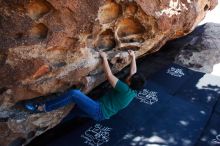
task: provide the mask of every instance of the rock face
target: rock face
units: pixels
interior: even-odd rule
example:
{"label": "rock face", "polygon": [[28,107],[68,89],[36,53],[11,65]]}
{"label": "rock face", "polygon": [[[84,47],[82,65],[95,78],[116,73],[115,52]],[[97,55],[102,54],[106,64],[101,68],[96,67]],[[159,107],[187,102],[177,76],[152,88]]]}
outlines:
{"label": "rock face", "polygon": [[175,58],[175,62],[179,64],[181,64],[189,68],[202,72],[208,73],[212,73],[214,65],[219,64],[220,62],[220,35],[219,37],[220,29],[220,25],[218,24],[212,23],[208,23],[206,24],[201,26],[195,29],[195,31],[187,36],[175,41],[174,41],[169,45],[174,46],[175,46],[175,48],[179,46],[180,51],[179,52]]}
{"label": "rock face", "polygon": [[133,1],[123,0],[96,0],[96,2],[89,0],[68,0],[64,1],[48,0],[28,0],[12,1],[0,0],[0,77],[0,145],[16,145],[28,143],[31,139],[58,124],[69,111],[73,105],[48,113],[38,114],[32,114],[18,110],[13,106],[19,101],[40,96],[46,96],[52,93],[64,91],[73,86],[79,87],[86,93],[105,80],[98,51],[101,50],[107,52],[114,74],[129,64],[130,60],[127,51],[129,49],[135,50],[137,56],[149,54],[158,50],[169,40],[185,35],[192,31],[195,27],[203,18],[208,10],[213,9],[217,3],[217,0],[200,0],[196,1],[188,0],[148,0],[144,1],[140,0]]}
{"label": "rock face", "polygon": [[212,23],[207,23],[205,24],[197,27],[193,32],[188,35],[175,40],[169,41],[166,45],[161,48],[162,50],[156,54],[161,56],[167,56],[167,58],[162,59],[165,63],[165,60],[170,60],[169,64],[170,63],[173,62],[181,65],[191,69],[197,71],[205,73],[212,73],[220,62],[220,36],[218,35],[220,32],[220,24]]}

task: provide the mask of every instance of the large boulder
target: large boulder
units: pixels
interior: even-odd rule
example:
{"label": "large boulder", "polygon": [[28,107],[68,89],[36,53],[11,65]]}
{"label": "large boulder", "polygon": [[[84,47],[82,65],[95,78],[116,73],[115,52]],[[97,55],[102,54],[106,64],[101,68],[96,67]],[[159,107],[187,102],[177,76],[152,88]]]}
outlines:
{"label": "large boulder", "polygon": [[217,0],[199,0],[195,1],[189,0],[138,0],[134,1],[126,0],[96,0],[95,2],[90,0],[67,0],[63,1],[51,0],[12,1],[0,0],[0,70],[0,145],[19,145],[27,143],[36,136],[57,125],[70,110],[72,105],[54,111],[49,113],[33,114],[21,111],[13,106],[19,101],[45,95],[45,98],[49,98],[47,95],[58,92],[62,92],[73,86],[80,87],[86,94],[99,84],[105,80],[101,65],[101,60],[98,51],[101,50],[106,52],[114,73],[119,71],[129,64],[129,56],[126,50],[131,49],[135,50],[138,57],[157,51],[169,40],[183,36],[191,32],[204,17],[207,11],[212,9],[217,5]]}
{"label": "large boulder", "polygon": [[178,49],[180,50],[178,54],[177,54],[175,58],[175,62],[182,65],[195,70],[202,72],[208,73],[212,73],[215,65],[218,65],[220,62],[220,35],[219,37],[220,29],[220,24],[210,23],[208,23],[196,28],[193,32],[185,37],[182,38],[174,41],[170,44],[170,46],[174,46],[174,48],[180,47]]}
{"label": "large boulder", "polygon": [[[220,29],[220,24],[214,23],[207,23],[197,27],[194,31],[186,36],[170,41],[164,46],[163,47],[160,52],[157,53],[157,55],[160,55],[161,59],[165,61],[166,60],[170,60],[170,62],[174,62],[174,63],[182,65],[193,70],[205,73],[213,73],[217,75],[220,75],[215,69],[217,69],[220,64],[220,35],[219,37]],[[169,58],[162,58],[162,56],[165,56]]]}

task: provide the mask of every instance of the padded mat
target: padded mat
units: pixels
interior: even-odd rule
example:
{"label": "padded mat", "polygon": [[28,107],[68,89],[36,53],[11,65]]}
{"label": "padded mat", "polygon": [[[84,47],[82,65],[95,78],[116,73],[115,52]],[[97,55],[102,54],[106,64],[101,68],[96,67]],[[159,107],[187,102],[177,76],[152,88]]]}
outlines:
{"label": "padded mat", "polygon": [[[63,145],[61,146],[69,145],[69,143],[74,143],[74,145],[81,146],[88,144],[94,146],[104,145],[109,146],[109,145],[122,146],[146,144],[157,144],[170,146],[174,146],[180,145],[185,146],[193,145],[197,140],[210,115],[202,113],[203,107],[196,105],[196,106],[191,103],[185,101],[180,98],[174,98],[174,100],[170,100],[170,96],[163,98],[169,98],[166,102],[162,102],[158,101],[158,107],[154,108],[150,108],[143,110],[146,104],[139,101],[139,99],[135,99],[131,106],[128,107],[127,109],[122,111],[117,115],[108,120],[101,122],[95,122],[91,120],[86,124],[79,127],[75,130],[70,132],[49,144],[49,145],[54,146]],[[139,109],[135,113],[131,107],[132,105]],[[164,103],[167,106],[163,106]]]}
{"label": "padded mat", "polygon": [[219,100],[216,106],[215,111],[219,113],[220,115],[220,98],[219,96]]}
{"label": "padded mat", "polygon": [[220,114],[218,113],[214,113],[211,118],[200,139],[196,145],[197,146],[216,146],[220,145]]}
{"label": "padded mat", "polygon": [[[161,112],[157,115],[150,117],[150,120],[146,120],[144,124],[135,127],[135,131],[131,133],[129,138],[125,138],[117,145],[145,145],[149,144],[172,146],[187,146],[194,145],[197,141],[206,123],[211,113],[207,114],[203,114],[204,107],[200,106],[196,106],[177,97],[172,100],[168,103],[167,103],[169,107]],[[151,112],[153,111],[148,111]],[[126,137],[128,136],[123,136]]]}
{"label": "padded mat", "polygon": [[165,90],[172,95],[186,82],[188,81],[188,80],[194,72],[194,71],[188,69],[184,67],[180,66],[176,64],[172,64],[164,68],[158,72],[150,76],[149,79],[153,81],[164,88],[164,90]]}
{"label": "padded mat", "polygon": [[180,88],[175,94],[175,96],[177,96],[181,97],[186,100],[195,104],[198,104],[206,106],[208,108],[213,108],[217,101],[220,96],[220,77],[217,77],[212,75],[200,73],[197,72],[193,74],[187,82],[183,84]]}
{"label": "padded mat", "polygon": [[166,93],[162,87],[153,82],[149,81],[145,86],[143,90],[139,92],[138,97],[136,97],[128,107],[121,111],[110,119],[100,122],[91,121],[84,125],[56,140],[49,144],[53,146],[61,145],[64,146],[69,144],[69,142],[76,144],[78,146],[85,145],[98,146],[102,145],[107,146],[112,145],[118,146],[139,145],[156,144],[160,146],[187,146],[194,145],[197,141],[203,130],[212,112],[203,105],[193,103],[183,99],[182,97],[172,96]]}
{"label": "padded mat", "polygon": [[175,64],[171,64],[171,65],[152,75],[147,81],[143,90],[139,91],[138,96],[124,109],[110,119],[99,122],[89,120],[69,132],[64,133],[54,140],[47,142],[49,146],[67,146],[71,145],[78,146],[133,146],[137,145],[156,146],[214,146],[211,142],[220,140],[220,118],[219,114],[220,110],[220,101],[218,101],[220,96],[220,77],[214,76],[193,71]]}

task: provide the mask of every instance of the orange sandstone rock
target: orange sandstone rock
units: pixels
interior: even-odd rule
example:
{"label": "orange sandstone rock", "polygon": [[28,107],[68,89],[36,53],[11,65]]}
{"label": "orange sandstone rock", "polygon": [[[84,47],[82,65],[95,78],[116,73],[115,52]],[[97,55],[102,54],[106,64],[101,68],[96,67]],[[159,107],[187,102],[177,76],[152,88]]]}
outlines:
{"label": "orange sandstone rock", "polygon": [[27,15],[34,20],[38,19],[44,15],[44,14],[48,13],[51,9],[51,5],[45,0],[34,0],[30,2],[27,7]]}
{"label": "orange sandstone rock", "polygon": [[42,65],[34,74],[32,77],[35,79],[36,79],[44,75],[50,71],[50,67],[47,65]]}
{"label": "orange sandstone rock", "polygon": [[40,39],[48,37],[47,36],[48,30],[47,26],[46,26],[42,23],[38,23],[40,24],[37,24],[34,26],[33,27],[30,31],[30,37],[36,38]]}
{"label": "orange sandstone rock", "polygon": [[111,2],[101,7],[100,8],[98,17],[100,22],[100,23],[104,24],[102,23],[109,23],[117,19],[121,13],[121,8],[119,4],[118,6],[118,4],[114,2]]}

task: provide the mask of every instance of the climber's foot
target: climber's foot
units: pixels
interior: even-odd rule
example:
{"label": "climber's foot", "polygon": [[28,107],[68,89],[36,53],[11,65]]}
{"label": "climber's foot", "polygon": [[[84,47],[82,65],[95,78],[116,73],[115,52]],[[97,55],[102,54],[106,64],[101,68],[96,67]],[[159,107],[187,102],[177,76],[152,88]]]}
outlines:
{"label": "climber's foot", "polygon": [[38,103],[34,103],[28,102],[30,103],[25,103],[24,105],[25,109],[31,112],[36,113],[41,113],[46,112],[45,109],[45,105],[43,104]]}

